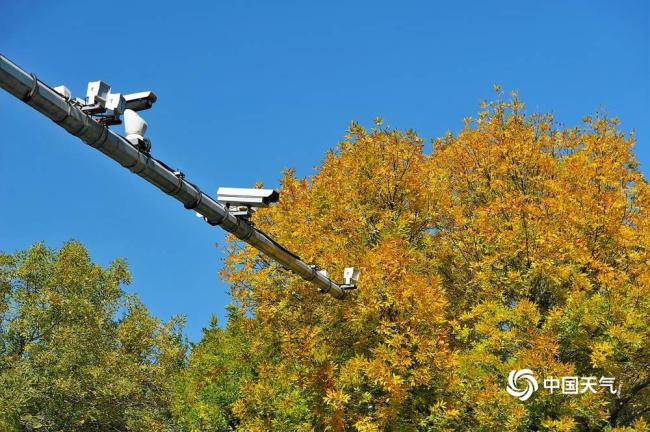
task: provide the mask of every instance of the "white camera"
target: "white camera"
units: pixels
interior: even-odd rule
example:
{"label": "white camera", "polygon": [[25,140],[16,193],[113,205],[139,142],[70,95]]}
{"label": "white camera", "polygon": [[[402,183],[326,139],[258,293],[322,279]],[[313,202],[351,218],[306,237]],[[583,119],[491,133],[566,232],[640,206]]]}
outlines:
{"label": "white camera", "polygon": [[359,270],[353,267],[346,267],[344,270],[344,281],[345,285],[354,285],[358,282],[360,274]]}
{"label": "white camera", "polygon": [[72,93],[66,86],[62,85],[60,86],[54,87],[53,91],[55,91],[68,100],[72,98]]}
{"label": "white camera", "polygon": [[219,187],[217,193],[217,200],[221,203],[229,207],[234,206],[259,207],[268,207],[269,204],[277,202],[279,198],[279,193],[273,189],[258,189],[236,188],[231,188]]}
{"label": "white camera", "polygon": [[126,109],[137,111],[145,110],[151,108],[153,104],[157,101],[157,96],[151,91],[146,91],[130,94],[124,95]]}
{"label": "white camera", "polygon": [[106,98],[105,105],[104,103],[105,108],[113,114],[119,116],[124,112],[126,103],[125,98],[121,94],[117,93],[109,93]]}
{"label": "white camera", "polygon": [[151,141],[147,138],[144,137],[146,131],[148,126],[146,121],[134,111],[130,109],[126,109],[124,112],[124,124],[126,136],[126,139],[137,148],[147,153],[151,150]]}
{"label": "white camera", "polygon": [[88,83],[87,93],[85,102],[84,111],[92,114],[102,113],[107,110],[111,111],[111,114],[119,116],[127,109],[138,111],[149,109],[157,100],[157,96],[151,91],[140,92],[124,95],[117,93],[111,93],[111,86],[103,81],[96,81]]}
{"label": "white camera", "polygon": [[94,81],[88,83],[85,105],[82,109],[85,113],[94,114],[105,112],[106,108],[105,106],[111,90],[111,86],[103,81]]}
{"label": "white camera", "polygon": [[88,83],[86,101],[86,105],[104,105],[109,94],[111,89],[110,85],[102,81],[94,81]]}
{"label": "white camera", "polygon": [[104,124],[111,125],[120,123],[119,117],[121,116],[126,108],[126,99],[121,93],[112,93],[110,85],[102,81],[95,81],[88,84],[86,99],[82,110],[87,113],[92,114],[100,114],[105,113]]}

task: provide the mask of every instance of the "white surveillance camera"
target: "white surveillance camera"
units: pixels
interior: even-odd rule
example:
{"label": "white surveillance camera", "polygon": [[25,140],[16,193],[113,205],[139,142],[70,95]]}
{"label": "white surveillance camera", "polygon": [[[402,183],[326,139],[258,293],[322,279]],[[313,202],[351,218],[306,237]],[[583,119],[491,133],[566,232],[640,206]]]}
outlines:
{"label": "white surveillance camera", "polygon": [[124,98],[121,94],[117,93],[109,93],[106,98],[105,104],[105,108],[110,111],[115,115],[119,116],[124,112],[126,103]]}
{"label": "white surveillance camera", "polygon": [[255,189],[233,188],[228,188],[220,187],[217,192],[217,200],[227,206],[267,207],[269,204],[277,202],[279,198],[279,193],[272,189]]}
{"label": "white surveillance camera", "polygon": [[126,109],[124,112],[124,122],[125,130],[127,137],[131,135],[138,135],[141,139],[143,138],[148,126],[145,120],[138,114],[134,111],[130,109]]}
{"label": "white surveillance camera", "polygon": [[65,86],[63,85],[55,87],[54,86],[54,91],[55,91],[67,99],[71,99],[72,97],[71,91]]}
{"label": "white surveillance camera", "polygon": [[87,90],[86,105],[103,105],[106,101],[111,89],[110,85],[102,81],[96,81],[92,82],[89,82]]}
{"label": "white surveillance camera", "polygon": [[157,101],[157,96],[151,91],[146,91],[125,95],[124,97],[126,105],[126,109],[137,111],[145,110],[151,108],[153,104]]}
{"label": "white surveillance camera", "polygon": [[151,148],[151,141],[147,138],[144,137],[148,125],[144,119],[134,111],[127,108],[124,112],[124,123],[126,138],[129,142],[139,149],[148,153]]}
{"label": "white surveillance camera", "polygon": [[105,104],[110,94],[111,86],[103,81],[94,81],[88,83],[86,98],[83,105],[82,110],[86,113],[91,115],[106,112]]}
{"label": "white surveillance camera", "polygon": [[354,268],[355,267],[346,267],[344,270],[344,283],[347,285],[353,285],[358,282],[360,274],[359,270]]}

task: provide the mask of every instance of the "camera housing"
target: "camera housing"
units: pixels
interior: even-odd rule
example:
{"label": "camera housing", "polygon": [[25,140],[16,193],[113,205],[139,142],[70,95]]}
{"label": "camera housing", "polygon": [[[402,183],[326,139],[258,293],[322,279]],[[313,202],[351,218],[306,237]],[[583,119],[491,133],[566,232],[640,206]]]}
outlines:
{"label": "camera housing", "polygon": [[54,87],[54,91],[58,93],[65,98],[69,100],[72,99],[72,94],[70,90],[65,85],[61,85],[61,86]]}
{"label": "camera housing", "polygon": [[[94,81],[88,83],[87,93],[85,102],[84,111],[92,114],[102,113],[108,110],[111,114],[119,116],[127,109],[138,111],[150,109],[157,100],[157,96],[151,91],[139,92],[125,95],[111,92],[111,86],[105,82],[101,81]],[[61,90],[59,93],[66,95]]]}
{"label": "camera housing", "polygon": [[111,86],[103,81],[93,81],[88,83],[85,103],[82,110],[88,114],[98,114],[106,111],[106,103],[111,90]]}
{"label": "camera housing", "polygon": [[141,116],[131,109],[126,109],[124,112],[124,124],[126,136],[126,140],[140,150],[146,153],[149,153],[151,149],[151,141],[147,138],[144,137],[148,126],[146,121]]}
{"label": "camera housing", "polygon": [[106,98],[104,106],[111,114],[119,117],[125,111],[126,105],[125,98],[121,94],[117,93],[109,93]]}
{"label": "camera housing", "polygon": [[124,95],[125,103],[125,108],[130,110],[137,111],[145,110],[151,108],[156,101],[157,101],[157,97],[153,91],[148,91],[135,93]]}
{"label": "camera housing", "polygon": [[353,267],[346,267],[344,270],[344,281],[345,285],[349,285],[354,286],[358,282],[360,274],[359,270]]}
{"label": "camera housing", "polygon": [[279,193],[273,189],[261,189],[233,188],[219,187],[217,193],[217,200],[228,207],[240,206],[251,207],[267,207],[272,203],[279,201]]}

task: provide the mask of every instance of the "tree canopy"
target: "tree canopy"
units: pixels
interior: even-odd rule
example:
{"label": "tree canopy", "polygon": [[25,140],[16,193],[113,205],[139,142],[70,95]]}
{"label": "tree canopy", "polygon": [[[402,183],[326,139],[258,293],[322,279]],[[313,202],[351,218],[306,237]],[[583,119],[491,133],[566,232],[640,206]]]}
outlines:
{"label": "tree canopy", "polygon": [[[581,127],[562,128],[547,114],[527,114],[515,95],[484,104],[477,118],[467,119],[462,131],[434,140],[431,151],[416,133],[384,127],[379,118],[371,131],[353,123],[344,141],[327,154],[314,176],[299,179],[291,169],[284,174],[279,205],[255,213],[254,224],[290,249],[338,276],[350,264],[361,269],[360,287],[342,302],[323,295],[246,245],[232,241],[223,275],[229,281],[234,302],[226,327],[211,326],[193,352],[178,385],[173,408],[185,431],[245,430],[250,431],[525,431],[647,430],[645,416],[650,408],[648,325],[650,284],[650,190],[633,155],[634,138],[619,131],[617,120],[603,116],[586,117]],[[619,396],[604,392],[569,395],[538,391],[527,401],[520,401],[504,391],[509,370],[531,368],[540,376],[612,376],[622,385]]]}
{"label": "tree canopy", "polygon": [[176,431],[169,407],[172,394],[172,383],[185,360],[185,345],[180,334],[182,321],[176,317],[165,324],[152,317],[136,296],[125,294],[121,287],[131,280],[124,260],[116,260],[106,267],[93,263],[84,247],[76,242],[69,242],[59,250],[52,250],[40,244],[14,254],[0,254],[0,430],[9,432],[20,431]]}
{"label": "tree canopy", "polygon": [[[327,269],[334,278],[352,264],[362,272],[358,288],[342,301],[326,296],[247,245],[231,238],[222,277],[230,283],[233,301],[223,328],[214,318],[188,356],[180,317],[165,323],[151,316],[137,297],[123,292],[131,277],[123,259],[104,266],[93,263],[83,245],[71,241],[57,251],[40,244],[13,254],[0,254],[0,430],[5,431],[387,431],[588,431],[647,432],[650,407],[650,189],[633,155],[634,136],[620,132],[617,119],[601,115],[585,118],[581,127],[560,127],[549,114],[527,114],[516,94],[484,105],[476,118],[467,118],[462,131],[433,140],[431,148],[413,131],[399,131],[383,125],[381,119],[369,130],[353,122],[344,140],[326,156],[312,177],[298,178],[292,169],[284,173],[280,203],[254,213],[254,224],[304,259]],[[617,381],[613,391],[581,391],[571,395],[540,388],[524,401],[505,392],[510,371],[531,369],[542,387],[545,377],[612,377]]]}

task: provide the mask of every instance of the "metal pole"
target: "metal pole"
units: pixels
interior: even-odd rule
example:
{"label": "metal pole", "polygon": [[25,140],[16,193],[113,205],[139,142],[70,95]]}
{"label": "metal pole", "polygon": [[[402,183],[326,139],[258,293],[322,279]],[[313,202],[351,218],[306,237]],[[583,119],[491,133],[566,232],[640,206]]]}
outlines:
{"label": "metal pole", "polygon": [[15,97],[23,101],[87,144],[103,153],[123,166],[182,203],[188,209],[194,210],[205,217],[209,224],[219,226],[268,256],[306,280],[319,287],[321,292],[328,293],[339,300],[345,298],[346,292],[337,284],[263,233],[245,221],[232,216],[223,205],[204,193],[196,186],[148,155],[138,150],[121,136],[97,122],[48,86],[39,81],[34,74],[28,73],[0,54],[0,86]]}

